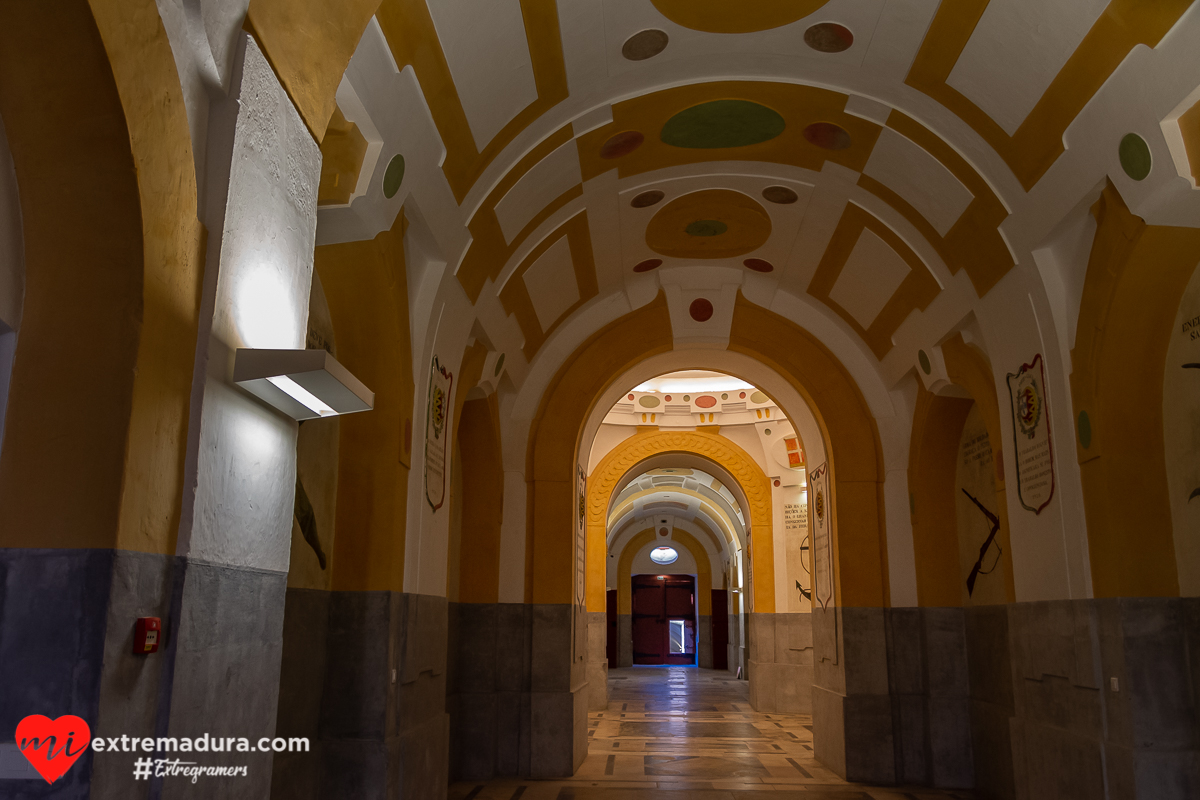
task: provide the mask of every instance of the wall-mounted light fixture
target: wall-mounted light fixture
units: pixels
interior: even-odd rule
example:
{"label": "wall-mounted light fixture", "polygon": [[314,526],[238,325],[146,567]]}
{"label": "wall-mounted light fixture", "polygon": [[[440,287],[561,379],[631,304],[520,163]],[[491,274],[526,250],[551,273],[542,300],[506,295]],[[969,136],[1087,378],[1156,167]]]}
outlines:
{"label": "wall-mounted light fixture", "polygon": [[298,421],[372,410],[375,395],[324,349],[264,349],[238,348],[235,358],[234,382],[270,405]]}

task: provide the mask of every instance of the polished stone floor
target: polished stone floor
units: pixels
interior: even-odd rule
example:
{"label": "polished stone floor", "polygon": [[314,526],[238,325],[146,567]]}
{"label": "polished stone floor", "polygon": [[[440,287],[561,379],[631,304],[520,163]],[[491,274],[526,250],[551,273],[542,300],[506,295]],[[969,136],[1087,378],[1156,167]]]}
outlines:
{"label": "polished stone floor", "polygon": [[589,754],[575,776],[568,780],[538,781],[507,779],[485,783],[464,782],[451,785],[449,800],[677,800],[936,800],[971,798],[971,794],[915,788],[873,787],[847,783],[815,761],[812,750],[811,716],[755,713],[747,702],[747,684],[723,672],[676,667],[637,667],[610,671],[610,704],[606,711],[589,714]]}

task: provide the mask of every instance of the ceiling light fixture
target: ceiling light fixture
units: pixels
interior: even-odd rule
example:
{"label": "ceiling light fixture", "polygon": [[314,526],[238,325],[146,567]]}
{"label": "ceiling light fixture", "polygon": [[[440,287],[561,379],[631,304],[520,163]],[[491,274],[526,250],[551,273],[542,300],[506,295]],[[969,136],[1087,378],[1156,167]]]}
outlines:
{"label": "ceiling light fixture", "polygon": [[268,404],[296,420],[314,419],[372,410],[375,395],[324,349],[265,349],[239,348],[235,357],[234,382]]}

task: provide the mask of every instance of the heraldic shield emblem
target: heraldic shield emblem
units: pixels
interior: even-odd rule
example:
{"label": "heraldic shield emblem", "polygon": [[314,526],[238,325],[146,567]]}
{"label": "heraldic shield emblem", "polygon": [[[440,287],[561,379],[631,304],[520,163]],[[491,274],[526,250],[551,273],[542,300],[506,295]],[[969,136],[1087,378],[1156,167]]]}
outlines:
{"label": "heraldic shield emblem", "polygon": [[1018,496],[1023,507],[1038,514],[1048,505],[1054,493],[1055,481],[1042,355],[1037,354],[1031,363],[1023,364],[1017,373],[1008,373],[1007,378],[1011,402],[1016,472],[1018,479]]}
{"label": "heraldic shield emblem", "polygon": [[453,377],[439,362],[436,356],[432,360],[429,389],[427,400],[427,416],[425,454],[425,479],[427,500],[434,511],[441,507],[445,498],[445,481],[447,442],[447,422],[449,414],[449,401]]}

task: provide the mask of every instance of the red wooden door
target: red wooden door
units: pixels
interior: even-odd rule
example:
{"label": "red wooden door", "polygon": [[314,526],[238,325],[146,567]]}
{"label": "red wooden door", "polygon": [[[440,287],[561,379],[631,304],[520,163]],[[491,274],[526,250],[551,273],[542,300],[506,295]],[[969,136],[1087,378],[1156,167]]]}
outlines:
{"label": "red wooden door", "polygon": [[727,591],[713,589],[712,594],[712,610],[711,621],[712,627],[713,669],[728,670],[728,636],[729,632],[728,613],[728,600]]}
{"label": "red wooden door", "polygon": [[695,664],[696,624],[695,582],[693,576],[679,575],[658,576],[652,575],[639,575],[632,578],[633,664]]}
{"label": "red wooden door", "polygon": [[619,666],[618,635],[619,620],[618,611],[618,594],[616,590],[608,590],[606,594],[606,613],[607,629],[606,654],[608,662],[610,668],[615,668]]}

